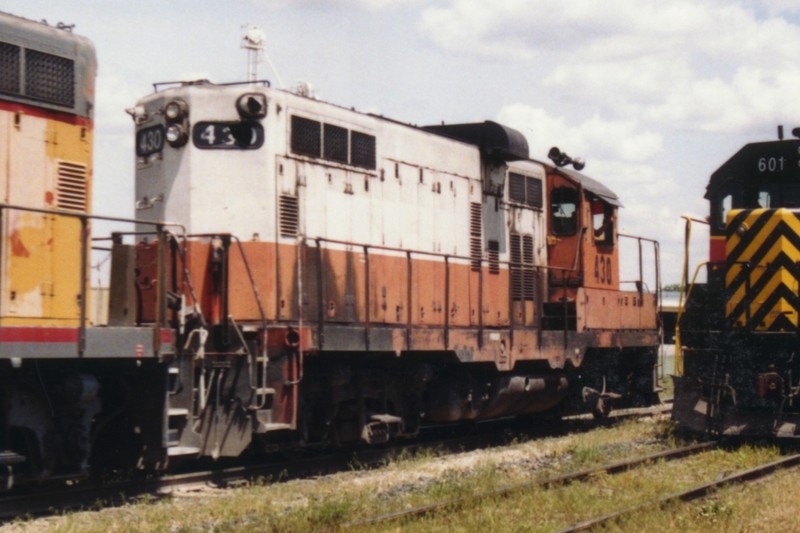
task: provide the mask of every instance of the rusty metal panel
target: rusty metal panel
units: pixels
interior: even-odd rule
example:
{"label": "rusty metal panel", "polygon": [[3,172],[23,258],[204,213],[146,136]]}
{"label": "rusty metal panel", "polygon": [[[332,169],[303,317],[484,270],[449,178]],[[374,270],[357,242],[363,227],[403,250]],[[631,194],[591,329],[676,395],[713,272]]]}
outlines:
{"label": "rusty metal panel", "polygon": [[413,309],[412,319],[414,324],[439,326],[443,326],[445,322],[445,263],[441,260],[425,259],[415,259],[413,264],[412,283],[414,288],[412,305]]}
{"label": "rusty metal panel", "polygon": [[298,285],[297,281],[298,267],[298,248],[296,245],[282,244],[276,245],[276,266],[277,286],[276,313],[279,320],[294,320],[298,319],[298,298],[297,289]]}
{"label": "rusty metal panel", "polygon": [[407,324],[407,289],[409,273],[408,261],[405,255],[382,253],[371,253],[369,259],[370,267],[371,322],[390,324]]}
{"label": "rusty metal panel", "polygon": [[656,300],[656,295],[649,293],[640,294],[636,291],[616,291],[586,288],[578,290],[578,330],[591,329],[628,330],[655,330],[657,313]]}
{"label": "rusty metal panel", "polygon": [[492,327],[503,326],[508,326],[510,323],[509,310],[509,287],[510,279],[508,269],[504,268],[500,269],[497,273],[492,273],[488,267],[483,272],[483,296],[482,300],[483,308],[483,325]]}
{"label": "rusty metal panel", "polygon": [[229,313],[238,321],[260,321],[262,310],[267,320],[273,320],[276,315],[276,308],[275,303],[276,293],[275,244],[266,242],[242,242],[240,246],[234,242],[229,249]]}
{"label": "rusty metal panel", "polygon": [[470,292],[471,288],[470,279],[470,269],[468,264],[464,263],[458,263],[451,261],[449,265],[449,325],[452,327],[463,327],[470,326]]}

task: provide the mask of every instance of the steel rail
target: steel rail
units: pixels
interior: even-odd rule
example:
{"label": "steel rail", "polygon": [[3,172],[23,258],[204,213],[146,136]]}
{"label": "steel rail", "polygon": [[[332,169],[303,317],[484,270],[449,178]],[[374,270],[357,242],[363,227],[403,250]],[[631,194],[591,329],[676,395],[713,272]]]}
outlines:
{"label": "steel rail", "polygon": [[706,442],[675,449],[658,452],[641,457],[565,474],[545,479],[515,484],[480,493],[458,498],[453,498],[414,508],[386,514],[358,521],[346,523],[343,527],[352,527],[370,525],[407,518],[416,518],[428,515],[434,512],[494,497],[505,497],[526,490],[537,488],[542,488],[546,489],[576,481],[583,481],[601,474],[614,474],[624,472],[645,464],[661,460],[671,460],[678,459],[713,449],[719,444],[715,442]]}
{"label": "steel rail", "polygon": [[630,514],[650,508],[663,506],[674,501],[682,501],[686,502],[705,497],[723,487],[727,485],[756,481],[768,476],[777,471],[797,467],[800,463],[800,454],[795,454],[776,461],[737,472],[714,481],[702,484],[681,492],[674,493],[642,504],[626,508],[615,512],[578,523],[561,530],[562,533],[585,531]]}

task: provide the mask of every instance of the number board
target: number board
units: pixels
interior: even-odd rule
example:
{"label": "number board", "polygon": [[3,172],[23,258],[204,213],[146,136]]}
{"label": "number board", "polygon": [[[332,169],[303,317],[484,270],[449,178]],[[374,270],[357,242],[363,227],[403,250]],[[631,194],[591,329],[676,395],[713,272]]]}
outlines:
{"label": "number board", "polygon": [[780,141],[757,143],[753,143],[746,146],[727,163],[734,170],[733,175],[743,175],[760,176],[766,178],[771,178],[797,176],[800,171],[800,146],[796,140]]}
{"label": "number board", "polygon": [[202,149],[256,149],[262,147],[264,140],[264,130],[260,123],[253,122],[198,122],[192,128],[192,139],[195,146]]}
{"label": "number board", "polygon": [[145,157],[162,151],[164,146],[165,134],[165,128],[162,124],[150,127],[144,128],[136,132],[136,155],[140,157]]}

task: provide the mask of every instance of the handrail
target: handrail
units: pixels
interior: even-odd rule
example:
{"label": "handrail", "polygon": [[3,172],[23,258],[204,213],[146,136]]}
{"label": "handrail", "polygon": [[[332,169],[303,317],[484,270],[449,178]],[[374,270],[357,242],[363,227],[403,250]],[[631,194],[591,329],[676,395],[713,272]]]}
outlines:
{"label": "handrail", "polygon": [[689,248],[691,236],[692,222],[696,222],[707,225],[710,225],[708,221],[688,215],[683,215],[680,217],[686,221],[685,228],[684,258],[681,281],[679,288],[679,296],[678,311],[675,329],[675,374],[679,376],[683,376],[683,356],[681,347],[680,330],[680,320],[683,314],[684,305],[688,300],[695,282],[697,276],[701,267],[708,264],[708,262],[703,262],[699,264],[692,279],[692,281],[687,290],[689,267]]}
{"label": "handrail", "polygon": [[682,290],[679,296],[678,312],[677,310],[675,333],[675,374],[679,376],[683,376],[683,365],[682,352],[680,338],[680,322],[685,310],[684,306],[688,299],[695,284],[696,280],[701,268],[708,265],[710,261],[705,261],[698,264],[691,282],[686,293],[685,299],[684,300]]}
{"label": "handrail", "polygon": [[[186,230],[182,224],[166,222],[158,222],[77,212],[58,209],[47,209],[0,202],[0,215],[5,210],[37,213],[45,215],[69,218],[78,220],[81,224],[80,237],[81,258],[79,275],[80,299],[77,352],[78,357],[83,357],[86,349],[87,308],[88,304],[87,291],[87,275],[89,271],[88,258],[90,240],[88,222],[92,220],[148,225],[154,226],[160,240],[164,240],[164,230],[165,226],[176,227]],[[165,301],[159,301],[157,308],[158,315],[155,327],[154,344],[154,351],[158,353],[161,341],[160,328],[165,316]],[[164,276],[159,275],[159,292],[163,293],[165,286]]]}

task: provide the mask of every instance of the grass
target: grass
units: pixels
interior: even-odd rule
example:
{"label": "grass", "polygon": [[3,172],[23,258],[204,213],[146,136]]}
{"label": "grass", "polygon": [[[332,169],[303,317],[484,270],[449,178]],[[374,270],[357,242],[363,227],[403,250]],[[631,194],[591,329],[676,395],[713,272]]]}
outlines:
{"label": "grass", "polygon": [[[670,421],[630,420],[617,424],[571,435],[519,442],[490,451],[443,455],[436,451],[419,454],[401,454],[377,470],[365,470],[357,464],[348,472],[312,480],[300,480],[220,491],[213,490],[162,500],[151,499],[144,502],[95,512],[77,512],[42,520],[21,520],[4,528],[13,531],[168,531],[172,532],[213,531],[340,531],[345,523],[389,512],[489,491],[651,452],[677,444]],[[606,511],[652,499],[715,477],[722,470],[733,471],[776,458],[780,452],[770,447],[747,446],[731,451],[718,450],[681,461],[661,464],[613,476],[599,476],[588,483],[577,483],[549,490],[534,488],[507,497],[484,499],[456,505],[450,510],[423,519],[351,528],[355,531],[551,531]],[[696,530],[689,524],[699,524],[701,529],[741,530],[737,527],[746,523],[755,528],[770,500],[759,500],[758,507],[745,507],[748,500],[737,493],[749,489],[731,488],[710,500],[647,513],[610,526],[612,530]],[[784,486],[774,491],[774,497],[797,509],[787,495],[793,493],[791,483],[783,480]],[[773,528],[778,522],[764,521]]]}

